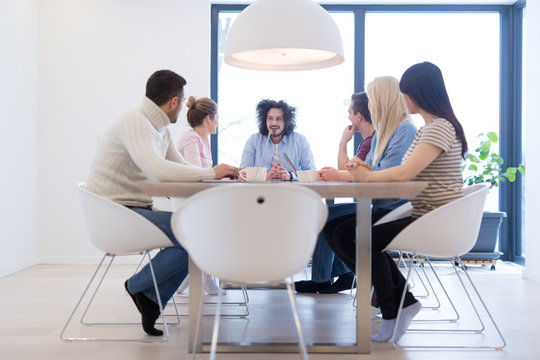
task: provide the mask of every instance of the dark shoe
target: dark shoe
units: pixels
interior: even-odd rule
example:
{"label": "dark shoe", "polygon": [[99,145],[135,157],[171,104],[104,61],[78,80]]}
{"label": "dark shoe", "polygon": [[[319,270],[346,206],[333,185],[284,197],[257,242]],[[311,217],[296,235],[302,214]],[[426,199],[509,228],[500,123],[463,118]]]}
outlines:
{"label": "dark shoe", "polygon": [[159,336],[163,335],[163,331],[159,330],[154,327],[156,320],[160,317],[160,312],[159,305],[154,302],[141,292],[134,295],[133,296],[140,312],[141,312],[142,325],[145,332],[149,335],[155,336]]}
{"label": "dark shoe", "polygon": [[[354,279],[354,275],[352,272],[348,272],[339,276],[338,280],[328,287],[319,291],[320,294],[330,294],[337,293],[342,291],[351,289],[353,285]],[[356,284],[354,284],[354,287],[356,287]]]}
{"label": "dark shoe", "polygon": [[327,288],[328,287],[332,284],[331,281],[328,281],[323,283],[319,283],[311,281],[298,281],[296,282],[295,283],[295,288],[296,292],[301,293],[316,293],[323,289]]}
{"label": "dark shoe", "polygon": [[126,280],[124,284],[126,292],[129,294],[132,299],[132,300],[135,304],[139,312],[141,313],[141,309],[140,309],[138,304],[137,303],[134,295],[132,295],[128,289],[128,280]]}

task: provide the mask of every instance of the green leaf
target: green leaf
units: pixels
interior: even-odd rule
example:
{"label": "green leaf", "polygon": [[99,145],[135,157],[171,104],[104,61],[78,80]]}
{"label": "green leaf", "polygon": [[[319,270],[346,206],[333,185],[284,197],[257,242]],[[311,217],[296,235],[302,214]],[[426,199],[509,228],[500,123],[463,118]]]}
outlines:
{"label": "green leaf", "polygon": [[468,160],[475,163],[480,163],[480,159],[476,156],[472,154],[468,154],[467,156],[467,160]]}
{"label": "green leaf", "polygon": [[487,133],[486,134],[486,135],[491,142],[496,143],[498,142],[498,137],[496,133],[494,132],[489,132]]}
{"label": "green leaf", "polygon": [[498,143],[498,136],[495,132],[479,133],[477,137],[478,145],[474,150],[467,154],[466,159],[462,166],[462,170],[466,176],[463,182],[470,185],[482,182],[488,182],[497,187],[499,182],[515,182],[518,172],[525,175],[525,165],[521,164],[516,167],[509,167],[503,171],[502,167],[505,162],[501,156],[492,150],[492,144]]}
{"label": "green leaf", "polygon": [[484,141],[480,143],[481,152],[487,152],[489,153],[491,146],[491,142],[487,141]]}

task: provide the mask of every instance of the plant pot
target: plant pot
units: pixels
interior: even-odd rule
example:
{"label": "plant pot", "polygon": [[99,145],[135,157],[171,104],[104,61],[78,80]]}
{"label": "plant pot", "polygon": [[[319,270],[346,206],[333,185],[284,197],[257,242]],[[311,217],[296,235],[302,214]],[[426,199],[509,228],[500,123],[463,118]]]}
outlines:
{"label": "plant pot", "polygon": [[493,261],[500,257],[503,253],[499,251],[495,250],[497,244],[500,226],[504,217],[506,217],[506,213],[502,212],[490,212],[484,211],[483,216],[477,241],[471,251],[461,257],[462,260],[484,261]]}
{"label": "plant pot", "polygon": [[483,216],[479,233],[477,240],[474,246],[470,252],[494,252],[498,239],[499,232],[500,226],[504,217],[506,217],[506,213],[502,212],[490,212],[484,211]]}

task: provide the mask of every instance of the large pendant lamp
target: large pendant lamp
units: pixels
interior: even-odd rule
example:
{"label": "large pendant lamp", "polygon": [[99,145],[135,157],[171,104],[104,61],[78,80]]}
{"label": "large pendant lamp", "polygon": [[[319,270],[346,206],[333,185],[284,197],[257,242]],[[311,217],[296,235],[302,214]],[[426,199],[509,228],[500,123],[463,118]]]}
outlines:
{"label": "large pendant lamp", "polygon": [[282,71],[290,71],[320,69],[340,64],[344,61],[344,54],[341,36],[336,24],[330,15],[318,4],[311,0],[258,0],[244,9],[234,22],[228,34],[225,45],[224,61],[230,65],[242,68],[257,70]]}

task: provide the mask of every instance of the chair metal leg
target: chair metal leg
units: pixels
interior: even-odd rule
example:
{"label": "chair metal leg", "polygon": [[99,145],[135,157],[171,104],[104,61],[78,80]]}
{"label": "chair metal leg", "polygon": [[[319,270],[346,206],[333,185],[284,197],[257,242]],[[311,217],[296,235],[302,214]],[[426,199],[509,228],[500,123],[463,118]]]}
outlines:
{"label": "chair metal leg", "polygon": [[[428,264],[439,285],[443,291],[447,300],[448,300],[452,308],[456,318],[442,319],[438,319],[435,321],[444,322],[450,322],[454,323],[458,321],[460,316],[458,311],[446,290],[432,264],[429,258],[424,259]],[[437,294],[431,283],[427,274],[424,269],[424,273],[429,284],[429,285],[437,299],[439,306],[431,308],[436,310],[440,308],[440,302],[436,294]],[[435,320],[413,320],[413,322],[433,321]],[[416,330],[415,328],[410,330]]]}
{"label": "chair metal leg", "polygon": [[[82,317],[81,315],[80,323],[84,325],[102,325],[115,324],[115,323],[107,322],[85,322],[84,319],[97,293],[100,288],[102,283],[112,264],[115,258],[115,256],[113,255],[109,257],[111,258],[111,259],[105,270],[98,283],[84,311]],[[128,324],[121,324],[123,325],[130,325]],[[118,323],[116,323],[116,324],[121,325]]]}
{"label": "chair metal leg", "polygon": [[[458,256],[455,260],[460,264],[470,284],[477,296],[495,328],[498,334],[502,341],[502,345],[498,346],[493,347],[499,349],[503,349],[506,345],[506,341],[500,330],[488,309],[484,301],[470,277],[466,268],[459,257]],[[462,283],[464,288],[465,288],[464,284]],[[468,293],[466,289],[464,290]],[[455,264],[454,267],[455,269]]]}
{"label": "chair metal leg", "polygon": [[[354,290],[356,286],[356,280],[357,282],[356,274],[354,274],[353,280],[350,291],[349,296],[354,299],[356,299],[356,298]],[[353,300],[353,306],[357,307],[356,306],[355,302]]]}
{"label": "chair metal leg", "polygon": [[[395,339],[395,337],[403,305],[406,289],[403,291],[396,321],[396,325],[392,337],[390,341],[395,348],[424,349],[434,348],[441,349],[491,349],[500,350],[506,346],[506,342],[500,330],[496,324],[492,316],[469,275],[463,264],[459,258],[449,260],[453,266],[455,272],[481,325],[481,329],[410,329],[407,331],[422,331],[436,333],[443,333],[480,334],[485,330],[485,326],[470,294],[455,264],[456,262],[460,265],[476,295],[483,307],[502,341],[502,345],[488,346],[449,345],[435,345],[431,346],[427,345],[416,346],[412,345],[398,345]],[[450,299],[444,287],[442,288],[449,300]],[[452,306],[458,315],[457,311],[452,302]],[[440,282],[440,280],[437,275],[438,282]],[[417,256],[414,254],[413,258]]]}
{"label": "chair metal leg", "polygon": [[167,325],[166,318],[164,315],[164,307],[162,303],[160,294],[152,263],[151,258],[149,251],[146,251],[146,255],[148,258],[148,262],[151,272],[152,278],[157,299],[160,310],[160,314],[163,322],[164,332],[166,336],[166,337],[162,342],[168,341],[169,337],[168,327]]}
{"label": "chair metal leg", "polygon": [[[242,283],[241,289],[243,301],[222,301],[222,305],[236,305],[245,307],[245,312],[241,314],[222,314],[221,317],[233,317],[244,318],[250,315],[249,306],[249,296],[246,285]],[[175,296],[173,296],[174,304],[183,305],[188,305],[190,302],[177,302]],[[207,305],[218,304],[214,301],[204,301],[202,304]],[[184,314],[179,314],[179,317],[185,317],[189,316],[188,314],[182,315]],[[203,316],[215,316],[215,314],[203,314]],[[171,314],[167,314],[164,316],[175,316],[177,315]],[[224,286],[221,286],[221,291],[224,289]],[[177,308],[175,313],[179,313]],[[221,285],[221,280],[219,284]]]}
{"label": "chair metal leg", "polygon": [[[95,279],[107,256],[112,257],[104,273],[100,279],[97,286],[92,295],[88,304],[85,309],[81,319],[81,324],[86,326],[93,325],[140,325],[140,322],[124,323],[102,322],[95,323],[87,322],[83,320],[87,313],[101,284],[111,265],[114,260],[115,256],[105,253],[93,274],[65,324],[60,334],[61,340],[66,341],[126,341],[155,343],[156,342],[164,342],[168,341],[169,337],[168,329],[166,321],[163,316],[163,312],[161,309],[161,315],[163,320],[164,328],[166,336],[159,338],[109,338],[87,337],[66,337],[64,334],[74,315]],[[147,250],[144,255],[148,256],[153,282],[160,308],[163,309],[156,279],[154,273],[150,255]]]}
{"label": "chair metal leg", "polygon": [[[101,321],[97,322],[85,321],[85,318],[103,281],[116,257],[115,255],[108,255],[112,258],[105,270],[86,307],[80,320],[80,323],[84,325],[90,326],[123,325],[139,325],[141,322],[111,322]],[[180,324],[180,316],[174,297],[173,302],[175,309],[176,313],[167,316],[176,316],[176,322],[169,322],[168,325],[176,325]],[[146,254],[144,252],[134,273],[136,273],[141,266],[145,258]],[[163,322],[156,322],[156,324],[163,324]],[[150,252],[147,253],[150,255]]]}
{"label": "chair metal leg", "polygon": [[64,333],[67,327],[71,321],[76,311],[80,305],[81,302],[86,294],[94,279],[102,265],[104,261],[107,256],[107,254],[105,254],[102,258],[96,269],[90,279],[82,294],[76,304],[64,326],[60,334],[60,336],[61,340],[66,341],[85,340],[85,338],[68,338],[64,337]]}
{"label": "chair metal leg", "polygon": [[[299,343],[299,352],[304,360],[308,360],[307,350],[305,344],[302,330],[300,320],[298,314],[295,296],[293,286],[290,282],[287,282],[287,288],[292,311],[297,331]],[[292,282],[294,279],[289,280]]]}
{"label": "chair metal leg", "polygon": [[405,284],[403,288],[402,294],[399,305],[396,320],[393,331],[392,336],[389,342],[391,342],[394,347],[396,347],[396,342],[395,340],[400,319],[403,307],[404,299],[406,294],[408,290],[407,284],[409,280],[413,264],[415,258],[419,258],[415,255],[413,255],[413,256],[409,258],[410,262],[410,265],[408,270],[406,279]]}

